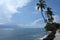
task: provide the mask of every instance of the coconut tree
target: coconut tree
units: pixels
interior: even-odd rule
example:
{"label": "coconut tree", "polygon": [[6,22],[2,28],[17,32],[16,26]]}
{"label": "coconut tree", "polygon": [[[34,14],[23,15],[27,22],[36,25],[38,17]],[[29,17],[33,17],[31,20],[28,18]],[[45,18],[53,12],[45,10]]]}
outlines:
{"label": "coconut tree", "polygon": [[41,10],[41,14],[45,22],[46,22],[45,18],[43,14],[43,9],[47,8],[46,7],[45,1],[43,0],[39,0],[39,3],[37,3],[37,9],[40,10]]}
{"label": "coconut tree", "polygon": [[47,19],[48,23],[53,23],[53,19],[54,21],[53,14],[54,16],[53,12],[52,12],[50,7],[48,7],[46,12],[48,20]]}

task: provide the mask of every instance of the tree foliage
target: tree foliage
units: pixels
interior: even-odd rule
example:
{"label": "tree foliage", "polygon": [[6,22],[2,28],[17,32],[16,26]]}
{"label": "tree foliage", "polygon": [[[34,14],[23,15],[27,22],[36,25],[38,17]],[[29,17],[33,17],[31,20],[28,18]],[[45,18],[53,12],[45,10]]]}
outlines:
{"label": "tree foliage", "polygon": [[37,8],[38,10],[41,9],[41,14],[44,20],[45,21],[46,21],[44,16],[43,13],[43,9],[47,8],[46,7],[45,1],[43,0],[39,0],[39,3],[37,3]]}
{"label": "tree foliage", "polygon": [[46,24],[45,29],[48,31],[53,31],[56,27],[56,29],[60,29],[60,23],[53,23],[51,24]]}
{"label": "tree foliage", "polygon": [[47,22],[49,23],[53,23],[54,18],[53,17],[53,12],[52,12],[50,7],[48,7],[46,12],[47,16],[47,20],[48,18]]}
{"label": "tree foliage", "polygon": [[[54,28],[58,28],[56,29],[60,28],[60,24],[58,23],[54,23],[53,20],[54,22],[53,14],[54,16],[53,12],[49,6],[48,8],[44,0],[39,0],[39,2],[37,4],[37,9],[39,10],[40,9],[41,10],[41,14],[43,18],[46,23],[45,29],[48,30],[54,30]],[[47,17],[48,18],[44,17],[43,13],[44,15],[43,11],[44,13],[44,9],[46,9],[46,13]]]}

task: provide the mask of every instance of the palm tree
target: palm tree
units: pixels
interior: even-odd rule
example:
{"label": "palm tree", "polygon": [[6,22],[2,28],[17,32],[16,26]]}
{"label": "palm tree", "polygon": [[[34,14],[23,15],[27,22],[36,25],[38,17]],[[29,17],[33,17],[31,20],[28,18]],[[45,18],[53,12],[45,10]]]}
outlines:
{"label": "palm tree", "polygon": [[46,5],[44,0],[39,0],[39,3],[37,3],[37,8],[38,10],[41,9],[41,14],[45,22],[46,22],[45,18],[43,14],[43,9],[45,9]]}
{"label": "palm tree", "polygon": [[54,13],[53,15],[53,12],[52,12],[50,7],[48,7],[46,13],[47,13],[48,21],[47,19],[48,23],[53,23],[54,18],[53,17]]}

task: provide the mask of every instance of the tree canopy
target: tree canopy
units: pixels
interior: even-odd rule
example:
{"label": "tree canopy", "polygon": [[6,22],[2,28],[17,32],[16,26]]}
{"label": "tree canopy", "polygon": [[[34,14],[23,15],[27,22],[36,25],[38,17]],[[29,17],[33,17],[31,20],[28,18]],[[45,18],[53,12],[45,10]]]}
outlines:
{"label": "tree canopy", "polygon": [[[40,9],[41,10],[41,14],[43,18],[46,23],[46,25],[45,28],[46,30],[51,30],[55,28],[60,28],[60,24],[59,23],[55,23],[53,22],[54,21],[53,15],[55,15],[53,14],[52,8],[49,7],[47,6],[45,0],[39,0],[39,2],[37,3],[37,8],[38,10]],[[46,9],[46,11],[44,12],[44,9]],[[47,15],[44,15],[44,13]],[[44,16],[47,16],[47,17],[44,17]],[[46,13],[45,12],[46,12]]]}

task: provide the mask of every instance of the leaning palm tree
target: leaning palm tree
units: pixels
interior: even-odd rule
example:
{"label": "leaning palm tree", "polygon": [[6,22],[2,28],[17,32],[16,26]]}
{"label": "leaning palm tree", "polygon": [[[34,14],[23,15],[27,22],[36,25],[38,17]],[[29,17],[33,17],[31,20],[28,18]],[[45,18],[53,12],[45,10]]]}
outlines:
{"label": "leaning palm tree", "polygon": [[39,3],[37,3],[37,8],[38,10],[41,9],[41,14],[45,22],[46,22],[45,18],[43,14],[43,9],[45,9],[46,5],[44,0],[39,0]]}
{"label": "leaning palm tree", "polygon": [[50,7],[48,7],[46,12],[48,20],[47,19],[48,23],[53,23],[54,18],[53,17],[53,12],[52,12]]}

